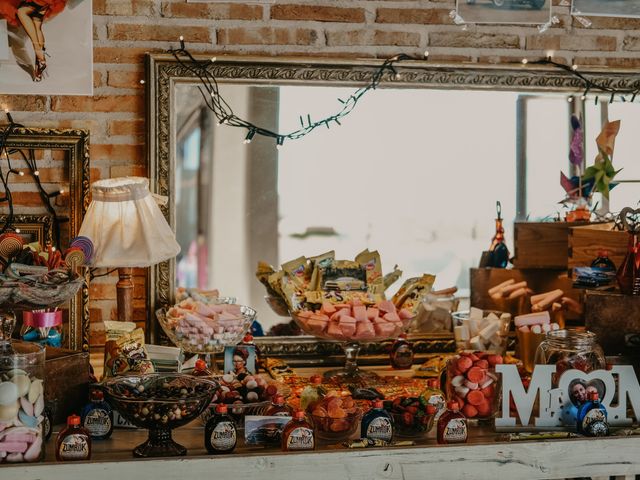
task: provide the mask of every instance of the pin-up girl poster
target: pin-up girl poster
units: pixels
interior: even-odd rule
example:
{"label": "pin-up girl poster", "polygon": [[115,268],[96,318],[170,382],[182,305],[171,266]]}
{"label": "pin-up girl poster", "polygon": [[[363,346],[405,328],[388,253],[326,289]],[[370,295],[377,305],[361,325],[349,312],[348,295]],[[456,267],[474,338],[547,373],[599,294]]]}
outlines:
{"label": "pin-up girl poster", "polygon": [[0,0],[0,18],[7,22],[8,30],[9,58],[0,62],[0,93],[27,94],[92,94],[92,0]]}

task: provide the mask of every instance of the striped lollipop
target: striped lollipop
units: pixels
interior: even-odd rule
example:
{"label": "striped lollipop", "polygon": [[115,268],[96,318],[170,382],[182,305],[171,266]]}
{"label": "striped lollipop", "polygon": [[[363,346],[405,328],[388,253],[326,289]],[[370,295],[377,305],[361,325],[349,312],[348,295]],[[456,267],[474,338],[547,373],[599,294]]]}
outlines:
{"label": "striped lollipop", "polygon": [[20,253],[24,245],[24,241],[22,237],[16,233],[8,232],[0,235],[0,255],[6,259],[9,259]]}
{"label": "striped lollipop", "polygon": [[78,247],[69,247],[64,253],[64,260],[67,267],[74,269],[78,266],[85,264],[86,258],[84,253],[82,249]]}
{"label": "striped lollipop", "polygon": [[82,236],[78,236],[71,240],[70,247],[74,248],[75,247],[80,248],[84,253],[86,265],[90,263],[93,257],[94,251],[94,246],[92,241],[88,237]]}

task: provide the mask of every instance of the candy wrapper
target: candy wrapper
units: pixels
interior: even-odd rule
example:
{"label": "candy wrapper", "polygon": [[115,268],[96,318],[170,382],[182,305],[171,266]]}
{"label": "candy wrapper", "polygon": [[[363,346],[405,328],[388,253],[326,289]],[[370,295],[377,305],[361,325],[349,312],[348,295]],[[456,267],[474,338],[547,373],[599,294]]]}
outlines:
{"label": "candy wrapper", "polygon": [[[137,373],[141,374],[154,372],[153,364],[149,358],[145,345],[144,338],[144,332],[140,327],[129,332],[131,325],[136,326],[128,322],[104,322],[107,329],[107,340],[105,344],[104,373],[104,378],[127,373]],[[119,329],[109,331],[110,327]],[[116,323],[126,325],[121,325],[115,326]]]}
{"label": "candy wrapper", "polygon": [[370,252],[366,250],[355,257],[356,262],[360,264],[365,271],[366,279],[366,283],[369,291],[374,294],[383,294],[385,290],[380,257],[378,251]]}
{"label": "candy wrapper", "polygon": [[434,275],[425,274],[421,277],[408,278],[391,300],[398,309],[407,309],[415,315],[423,299],[431,290],[436,278]]}
{"label": "candy wrapper", "polygon": [[335,260],[335,253],[333,250],[314,257],[309,258],[309,261],[312,267],[312,274],[311,279],[309,285],[309,290],[318,290],[319,288],[320,275],[322,270],[332,265]]}

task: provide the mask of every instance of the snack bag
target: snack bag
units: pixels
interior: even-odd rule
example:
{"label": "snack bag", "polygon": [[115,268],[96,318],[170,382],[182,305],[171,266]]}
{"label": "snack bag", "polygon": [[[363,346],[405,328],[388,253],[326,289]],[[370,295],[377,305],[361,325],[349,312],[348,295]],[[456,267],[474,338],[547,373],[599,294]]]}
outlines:
{"label": "snack bag", "polygon": [[311,279],[308,286],[309,290],[319,290],[319,281],[321,273],[321,270],[331,265],[335,260],[335,251],[332,250],[323,254],[313,257],[309,258],[310,264],[312,267],[312,272]]}
{"label": "snack bag", "polygon": [[397,265],[395,265],[393,271],[389,273],[386,274],[383,279],[384,289],[385,291],[394,283],[401,277],[403,272],[399,269]]}
{"label": "snack bag", "polygon": [[366,281],[368,289],[371,293],[376,294],[376,293],[383,294],[385,289],[380,257],[379,253],[376,251],[371,252],[365,251],[358,255],[355,260],[364,268],[366,276]]}
{"label": "snack bag", "polygon": [[407,309],[415,315],[417,312],[422,300],[426,294],[430,292],[435,281],[435,275],[425,274],[421,277],[416,277],[407,279],[398,292],[394,296],[392,301],[398,309]]}
{"label": "snack bag", "polygon": [[[107,330],[107,340],[105,344],[104,377],[115,376],[129,372],[142,374],[147,373],[153,373],[154,369],[145,347],[144,336],[144,332],[140,327],[129,332],[123,331],[130,328],[130,325],[136,326],[128,322],[105,322],[107,329],[112,328],[121,328],[118,330],[112,331]],[[111,325],[125,323],[124,328]]]}
{"label": "snack bag", "polygon": [[309,282],[310,278],[310,272],[308,272],[308,263],[306,257],[302,256],[283,264],[282,265],[282,269],[291,279],[295,286],[301,290],[305,289]]}

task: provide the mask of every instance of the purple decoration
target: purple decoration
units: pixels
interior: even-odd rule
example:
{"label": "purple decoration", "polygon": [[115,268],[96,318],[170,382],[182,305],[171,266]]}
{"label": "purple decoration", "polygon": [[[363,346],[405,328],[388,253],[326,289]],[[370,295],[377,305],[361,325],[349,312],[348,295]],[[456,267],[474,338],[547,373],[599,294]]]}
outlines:
{"label": "purple decoration", "polygon": [[582,166],[584,158],[583,143],[583,131],[580,122],[574,114],[571,119],[571,123],[574,131],[570,146],[569,159],[572,164],[578,166]]}

